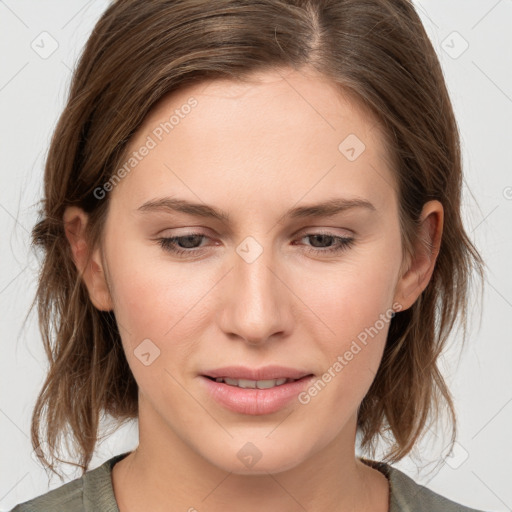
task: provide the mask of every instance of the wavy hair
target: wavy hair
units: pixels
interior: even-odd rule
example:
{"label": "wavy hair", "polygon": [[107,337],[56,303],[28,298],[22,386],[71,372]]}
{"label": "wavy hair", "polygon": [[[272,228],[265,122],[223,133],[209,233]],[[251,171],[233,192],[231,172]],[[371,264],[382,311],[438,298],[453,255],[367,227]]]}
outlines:
{"label": "wavy hair", "polygon": [[[66,206],[77,205],[88,213],[87,235],[90,249],[102,243],[102,229],[108,211],[109,195],[99,201],[93,191],[109,180],[124,160],[127,144],[154,105],[166,94],[200,81],[224,78],[243,80],[255,72],[282,68],[313,69],[332,80],[344,93],[375,114],[385,136],[398,187],[400,223],[404,251],[410,251],[417,236],[418,219],[425,201],[437,198],[444,207],[444,224],[441,245],[431,280],[415,303],[392,318],[381,364],[370,388],[359,407],[357,424],[362,449],[374,453],[378,438],[390,437],[386,461],[396,462],[408,454],[425,431],[430,416],[438,417],[441,403],[446,405],[451,416],[452,444],[456,438],[456,417],[451,394],[439,369],[439,357],[457,320],[464,326],[463,344],[466,336],[467,306],[473,270],[477,270],[483,282],[483,261],[465,231],[461,217],[462,168],[459,133],[438,57],[410,0],[120,0],[111,3],[95,25],[73,73],[68,99],[53,134],[44,168],[44,194],[38,220],[32,231],[32,245],[43,252],[37,291],[31,309],[37,303],[40,331],[50,365],[32,414],[31,441],[42,463],[56,474],[55,459],[61,462],[58,441],[66,432],[76,450],[77,465],[87,471],[98,439],[101,414],[108,414],[119,423],[138,417],[138,388],[124,354],[114,313],[95,309],[76,267],[64,232],[63,215]],[[48,454],[41,449],[44,439]]]}

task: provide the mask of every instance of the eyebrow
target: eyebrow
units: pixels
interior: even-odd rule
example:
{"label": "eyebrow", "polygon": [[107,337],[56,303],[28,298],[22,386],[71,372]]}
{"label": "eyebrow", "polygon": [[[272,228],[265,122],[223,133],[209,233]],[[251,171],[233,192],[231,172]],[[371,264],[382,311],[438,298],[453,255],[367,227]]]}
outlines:
{"label": "eyebrow", "polygon": [[[216,209],[204,203],[194,203],[182,199],[171,197],[164,197],[147,201],[136,210],[143,213],[159,211],[179,212],[203,218],[212,218],[226,223],[230,223],[230,215],[225,211]],[[323,202],[296,207],[289,209],[281,218],[288,218],[292,219],[323,216],[324,217],[333,216],[341,212],[356,208],[361,208],[376,212],[375,206],[365,199],[359,198],[334,198]]]}

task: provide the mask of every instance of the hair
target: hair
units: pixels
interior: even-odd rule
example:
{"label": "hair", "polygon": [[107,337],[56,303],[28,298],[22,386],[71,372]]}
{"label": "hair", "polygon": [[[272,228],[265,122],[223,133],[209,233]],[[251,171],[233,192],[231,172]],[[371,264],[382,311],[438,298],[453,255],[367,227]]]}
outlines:
{"label": "hair", "polygon": [[[120,0],[111,3],[95,25],[73,73],[68,99],[53,133],[44,169],[44,194],[38,220],[32,231],[32,244],[44,252],[33,306],[37,301],[39,326],[50,367],[32,413],[31,442],[40,460],[56,474],[54,462],[60,454],[57,442],[66,432],[77,452],[78,465],[87,471],[98,439],[100,414],[108,414],[119,423],[138,417],[138,388],[125,357],[114,312],[95,309],[74,260],[64,231],[63,214],[66,206],[81,206],[89,216],[86,232],[90,250],[100,244],[110,198],[97,199],[93,191],[109,181],[123,161],[130,140],[152,108],[168,93],[202,81],[217,79],[245,80],[256,72],[290,68],[297,70],[311,69],[330,79],[344,93],[373,114],[383,130],[396,179],[403,252],[411,251],[418,236],[419,217],[425,201],[438,199],[444,207],[443,235],[431,281],[412,306],[392,317],[380,367],[358,410],[357,426],[363,450],[374,452],[378,439],[392,438],[384,459],[394,463],[408,454],[425,431],[431,414],[438,418],[441,403],[448,407],[452,428],[452,447],[458,427],[451,394],[439,369],[439,357],[458,318],[464,328],[463,345],[466,336],[467,306],[473,268],[483,281],[483,261],[465,231],[461,217],[462,163],[458,128],[438,57],[410,0]],[[43,438],[52,461],[41,448]]]}

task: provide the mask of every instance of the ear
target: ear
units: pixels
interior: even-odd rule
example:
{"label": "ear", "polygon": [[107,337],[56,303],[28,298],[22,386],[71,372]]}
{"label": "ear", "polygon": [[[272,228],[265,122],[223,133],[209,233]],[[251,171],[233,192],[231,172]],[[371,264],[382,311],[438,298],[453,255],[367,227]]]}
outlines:
{"label": "ear", "polygon": [[395,288],[395,301],[399,302],[402,306],[401,310],[405,310],[412,306],[423,291],[427,286],[432,276],[439,251],[443,230],[444,210],[442,205],[438,200],[433,200],[425,203],[420,218],[419,238],[414,248],[414,254],[409,255],[408,262]]}
{"label": "ear", "polygon": [[70,244],[74,263],[86,286],[91,300],[93,304],[98,310],[109,311],[113,309],[113,303],[108,287],[101,257],[101,253],[99,248],[95,248],[90,255],[90,260],[88,261],[90,250],[88,246],[88,242],[85,236],[85,230],[88,220],[88,216],[81,208],[74,206],[66,207],[63,217],[65,234],[67,239]]}

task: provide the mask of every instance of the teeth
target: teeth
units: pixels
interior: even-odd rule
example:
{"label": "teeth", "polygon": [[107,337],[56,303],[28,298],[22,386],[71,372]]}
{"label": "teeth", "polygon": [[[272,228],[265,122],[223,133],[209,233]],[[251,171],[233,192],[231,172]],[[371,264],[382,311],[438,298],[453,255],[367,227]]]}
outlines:
{"label": "teeth", "polygon": [[244,379],[218,378],[215,378],[216,382],[223,382],[229,385],[238,387],[242,388],[259,389],[268,389],[277,386],[279,386],[287,382],[293,382],[294,379],[281,378],[277,379],[263,380],[257,380],[259,381]]}

